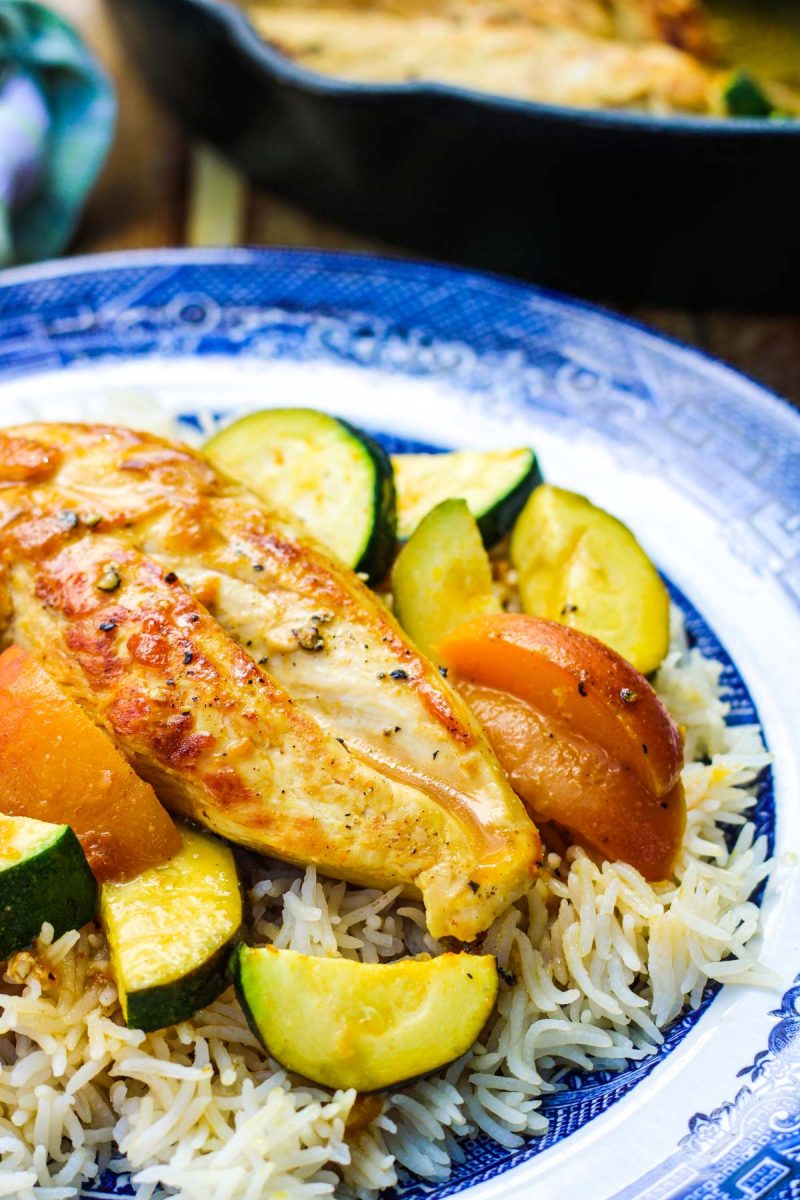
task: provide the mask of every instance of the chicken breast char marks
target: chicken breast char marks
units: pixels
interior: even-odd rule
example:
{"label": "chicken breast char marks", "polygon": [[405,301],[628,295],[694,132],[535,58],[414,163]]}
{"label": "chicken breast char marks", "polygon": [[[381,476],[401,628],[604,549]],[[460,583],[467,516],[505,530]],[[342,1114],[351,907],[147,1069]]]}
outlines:
{"label": "chicken breast char marks", "polygon": [[110,735],[168,805],[240,844],[359,883],[421,891],[433,934],[471,940],[527,888],[539,864],[538,833],[509,785],[470,713],[431,664],[409,644],[383,603],[284,515],[269,511],[255,496],[215,473],[200,455],[166,441],[126,430],[92,426],[38,425],[7,431],[0,438],[0,553],[4,585],[0,605],[6,638],[27,647]]}

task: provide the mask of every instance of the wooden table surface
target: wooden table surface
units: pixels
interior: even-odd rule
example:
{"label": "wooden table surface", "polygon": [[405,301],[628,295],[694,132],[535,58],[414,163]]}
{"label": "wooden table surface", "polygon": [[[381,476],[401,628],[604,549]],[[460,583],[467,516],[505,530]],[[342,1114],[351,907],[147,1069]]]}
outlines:
{"label": "wooden table surface", "polygon": [[[52,0],[50,6],[72,20],[105,64],[118,88],[119,117],[116,141],[104,173],[88,204],[72,251],[82,253],[125,248],[171,246],[204,240],[203,212],[197,213],[198,177],[209,162],[175,121],[148,93],[120,45],[101,0]],[[759,379],[800,406],[800,280],[796,315],[779,315],[713,311],[700,313],[644,307],[626,311],[665,332],[703,348]],[[254,245],[283,245],[402,252],[325,223],[287,203],[271,192],[253,187],[239,190],[228,181],[232,202],[240,211],[231,213],[229,224],[241,242]],[[219,219],[214,230],[219,241]]]}

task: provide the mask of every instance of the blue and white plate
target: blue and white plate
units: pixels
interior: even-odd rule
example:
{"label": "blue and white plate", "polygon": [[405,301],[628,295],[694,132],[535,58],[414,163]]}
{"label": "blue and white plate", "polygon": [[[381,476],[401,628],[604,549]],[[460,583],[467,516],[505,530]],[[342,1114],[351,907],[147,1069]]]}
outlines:
{"label": "blue and white plate", "polygon": [[[446,1185],[404,1187],[402,1196],[435,1199],[467,1192],[472,1200],[506,1197],[603,1200],[780,1200],[800,1197],[800,984],[800,669],[800,417],[757,385],[706,357],[597,310],[525,286],[437,267],[306,252],[237,250],[114,255],[5,273],[0,284],[0,417],[4,424],[34,419],[123,420],[153,428],[179,418],[188,433],[205,429],[226,414],[269,405],[304,404],[336,412],[383,436],[392,445],[485,447],[529,443],[538,449],[547,478],[590,495],[631,524],[670,580],[703,649],[724,659],[735,721],[761,720],[776,763],[758,801],[757,824],[774,838],[775,865],[764,896],[763,960],[784,980],[779,992],[740,987],[710,993],[699,1011],[676,1023],[658,1055],[617,1076],[600,1075],[550,1100],[551,1133],[514,1153],[479,1140]],[[127,1195],[125,1183],[106,1179],[92,1196]]]}

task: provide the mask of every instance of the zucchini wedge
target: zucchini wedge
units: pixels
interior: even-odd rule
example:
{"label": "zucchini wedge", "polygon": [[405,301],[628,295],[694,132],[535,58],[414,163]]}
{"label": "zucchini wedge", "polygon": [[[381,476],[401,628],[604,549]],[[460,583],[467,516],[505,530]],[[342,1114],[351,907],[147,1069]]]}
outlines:
{"label": "zucchini wedge", "polygon": [[109,943],[112,968],[127,1026],[144,1030],[160,1029],[186,1019],[215,999],[228,986],[227,963],[242,926],[242,900],[233,853],[229,847],[211,835],[181,825],[181,849],[173,858],[127,882],[104,884],[101,893],[101,915]]}
{"label": "zucchini wedge", "polygon": [[627,526],[580,495],[549,485],[542,485],[531,497],[516,524],[510,542],[511,560],[518,572],[520,595],[524,612],[548,618],[594,636],[626,658],[640,673],[647,674],[658,668],[669,646],[669,597],[665,586],[651,561]]}
{"label": "zucchini wedge", "polygon": [[404,454],[393,456],[398,510],[398,537],[402,540],[409,538],[425,515],[436,505],[445,499],[464,498],[476,519],[485,545],[490,548],[507,535],[530,494],[542,481],[536,455],[531,449],[519,449],[482,451],[464,450],[438,454]]}
{"label": "zucchini wedge", "polygon": [[745,70],[733,70],[723,77],[721,91],[724,110],[729,116],[750,118],[757,117],[768,117],[774,114],[775,107],[756,79]]}
{"label": "zucchini wedge", "polygon": [[344,421],[317,410],[294,408],[262,410],[240,419],[211,438],[203,450],[213,466],[247,486],[261,498],[299,517],[320,543],[356,571],[365,573],[373,584],[383,581],[394,555],[396,536],[396,503],[393,471],[388,456],[372,438]]}
{"label": "zucchini wedge", "polygon": [[321,958],[269,946],[254,947],[238,946],[231,965],[238,997],[252,1029],[270,1054],[288,1069],[326,1087],[373,1092],[428,1073],[463,1055],[476,1040],[495,1003],[499,983],[495,956],[448,953],[429,960],[408,959],[388,964],[368,964],[341,958]]}
{"label": "zucchini wedge", "polygon": [[71,929],[79,929],[93,918],[97,911],[97,886],[79,842],[69,826],[52,824],[25,817],[0,815],[0,961],[31,944],[39,934],[44,923],[50,922],[57,937]]}
{"label": "zucchini wedge", "polygon": [[422,652],[435,660],[434,646],[450,631],[471,618],[490,612],[500,612],[500,605],[493,591],[491,567],[476,522],[464,499],[448,499],[439,504],[425,516],[398,555],[392,574],[394,613],[403,628]]}

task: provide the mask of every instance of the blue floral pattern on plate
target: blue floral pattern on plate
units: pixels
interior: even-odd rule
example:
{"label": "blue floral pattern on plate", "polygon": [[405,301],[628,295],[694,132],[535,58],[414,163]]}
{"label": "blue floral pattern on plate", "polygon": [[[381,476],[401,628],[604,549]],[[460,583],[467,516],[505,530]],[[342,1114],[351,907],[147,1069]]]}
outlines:
{"label": "blue floral pattern on plate", "polygon": [[[49,371],[98,370],[126,360],[198,358],[317,364],[338,362],[368,373],[439,383],[458,392],[466,421],[480,418],[510,425],[533,414],[542,428],[609,447],[620,464],[644,463],[724,521],[733,553],[770,576],[793,605],[800,601],[800,420],[756,385],[693,352],[590,308],[520,285],[441,268],[310,253],[233,251],[216,253],[133,255],[7,274],[0,290],[0,384]],[[692,1118],[686,1135],[674,1153],[617,1198],[800,1197],[800,987],[794,985],[784,998],[766,1048],[739,1075],[748,1079],[731,1101]],[[445,1184],[406,1183],[397,1193],[405,1200],[436,1200],[468,1190],[558,1145],[623,1099],[677,1048],[715,1000],[711,988],[699,1009],[675,1022],[658,1054],[620,1073],[579,1079],[547,1102],[551,1122],[548,1134],[513,1153],[479,1138]],[[702,649],[723,661],[734,723],[757,720],[753,702],[741,677],[713,632],[684,596],[672,589],[686,615],[689,632]],[[763,780],[756,813],[757,831],[773,834],[774,810],[771,778]],[[107,1176],[86,1196],[130,1195],[127,1179]],[[214,412],[195,412],[189,403],[174,414],[189,425],[207,426]],[[380,434],[382,413],[365,410],[361,421]],[[384,437],[391,449],[421,445],[395,433]],[[37,400],[27,400],[25,413],[46,415]],[[86,420],[102,417],[87,401]]]}

